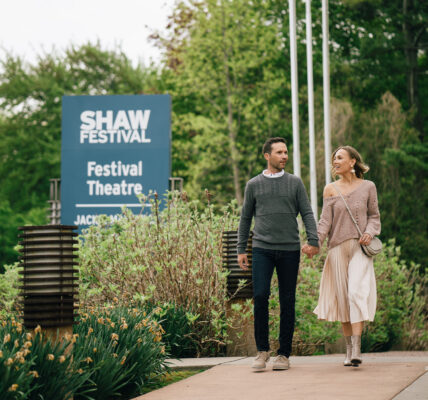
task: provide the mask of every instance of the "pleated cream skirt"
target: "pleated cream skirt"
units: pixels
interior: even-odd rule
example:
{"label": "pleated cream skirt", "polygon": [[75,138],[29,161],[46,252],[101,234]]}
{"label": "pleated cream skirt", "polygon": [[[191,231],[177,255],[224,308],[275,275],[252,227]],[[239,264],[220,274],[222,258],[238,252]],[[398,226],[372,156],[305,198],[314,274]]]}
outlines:
{"label": "pleated cream skirt", "polygon": [[350,239],[330,249],[327,256],[322,274],[318,304],[314,311],[317,315],[319,319],[330,321],[350,322],[353,323],[364,321],[373,321],[376,309],[376,283],[373,262],[373,258],[365,256],[357,239]]}

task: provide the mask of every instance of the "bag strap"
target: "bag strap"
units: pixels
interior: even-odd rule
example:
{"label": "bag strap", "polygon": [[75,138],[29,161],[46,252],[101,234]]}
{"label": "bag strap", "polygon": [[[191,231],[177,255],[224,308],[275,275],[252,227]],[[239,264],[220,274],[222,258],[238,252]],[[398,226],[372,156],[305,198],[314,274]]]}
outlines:
{"label": "bag strap", "polygon": [[345,204],[346,207],[349,214],[357,229],[360,236],[360,237],[363,235],[356,221],[353,216],[349,207],[341,192],[335,182],[332,182],[332,183],[336,190],[339,194]]}

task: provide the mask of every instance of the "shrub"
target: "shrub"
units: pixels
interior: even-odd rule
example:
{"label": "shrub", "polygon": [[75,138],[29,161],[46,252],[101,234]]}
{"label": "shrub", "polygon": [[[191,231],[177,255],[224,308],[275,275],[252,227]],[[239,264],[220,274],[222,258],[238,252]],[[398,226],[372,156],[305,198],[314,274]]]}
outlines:
{"label": "shrub", "polygon": [[21,323],[11,319],[2,321],[2,329],[0,333],[0,371],[1,375],[0,384],[0,393],[2,393],[2,400],[11,399],[63,400],[74,394],[87,380],[92,372],[77,372],[73,367],[73,359],[67,350],[70,341],[66,340],[61,342],[48,340],[41,332],[40,328],[36,328],[34,332],[29,332],[24,329]]}
{"label": "shrub", "polygon": [[151,302],[147,302],[141,307],[148,312],[155,310],[155,311],[152,315],[161,325],[165,332],[162,340],[166,347],[166,351],[172,358],[193,357],[197,354],[197,339],[193,330],[195,319],[195,314],[186,309],[182,306],[171,303],[165,303],[157,305]]}
{"label": "shrub", "polygon": [[7,319],[5,318],[12,317],[17,314],[19,306],[18,300],[19,288],[18,289],[19,281],[19,263],[15,263],[13,264],[4,266],[4,273],[0,274],[0,318]]}
{"label": "shrub", "polygon": [[[216,354],[225,348],[227,323],[225,313],[228,299],[226,295],[226,280],[228,272],[222,269],[221,240],[222,232],[236,226],[238,217],[236,203],[232,203],[217,214],[210,203],[200,212],[200,202],[187,200],[184,194],[180,197],[177,193],[168,193],[164,209],[160,212],[157,198],[152,199],[152,213],[146,216],[140,215],[135,216],[128,210],[124,210],[122,217],[112,224],[108,218],[100,218],[98,226],[91,226],[83,236],[80,251],[80,298],[87,303],[103,303],[116,297],[125,305],[132,299],[140,301],[149,300],[158,304],[172,303],[182,307],[193,324],[193,331],[198,340],[198,354]],[[147,199],[143,198],[141,202],[146,203]]]}
{"label": "shrub", "polygon": [[14,320],[9,319],[2,321],[0,333],[0,391],[3,400],[27,399],[34,388],[32,384],[38,372],[33,368],[35,355],[31,353],[31,351],[26,344],[28,338],[25,335],[22,325]]}
{"label": "shrub", "polygon": [[406,349],[419,350],[426,350],[428,341],[427,307],[428,301],[426,290],[428,282],[428,277],[420,273],[421,267],[415,263],[406,264],[400,257],[400,248],[395,246],[395,240],[390,240],[385,247],[383,252],[375,258],[374,264],[377,282],[378,299],[375,320],[367,325],[362,337],[362,347],[364,351],[387,351],[394,345],[399,344]]}
{"label": "shrub", "polygon": [[75,361],[75,368],[81,371],[91,373],[91,377],[86,383],[82,392],[78,392],[75,396],[76,400],[83,398],[86,391],[93,389],[90,394],[93,399],[107,399],[113,396],[134,395],[141,393],[143,387],[168,370],[165,362],[167,355],[162,340],[163,329],[150,315],[140,309],[115,306],[92,308],[82,314],[75,328],[73,354]]}

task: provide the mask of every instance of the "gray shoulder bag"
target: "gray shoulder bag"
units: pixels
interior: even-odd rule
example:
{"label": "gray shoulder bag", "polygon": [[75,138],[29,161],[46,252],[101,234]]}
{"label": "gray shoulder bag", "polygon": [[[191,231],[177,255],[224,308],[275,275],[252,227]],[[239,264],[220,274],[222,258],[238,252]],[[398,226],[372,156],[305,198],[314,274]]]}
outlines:
{"label": "gray shoulder bag", "polygon": [[[374,236],[368,245],[361,245],[361,247],[363,251],[368,257],[372,257],[378,254],[382,251],[382,243],[381,241],[378,237]],[[333,181],[333,184],[336,190],[339,194],[343,201],[352,220],[355,225],[360,236],[360,237],[363,235],[356,221],[353,216],[349,207],[341,192],[335,183]]]}

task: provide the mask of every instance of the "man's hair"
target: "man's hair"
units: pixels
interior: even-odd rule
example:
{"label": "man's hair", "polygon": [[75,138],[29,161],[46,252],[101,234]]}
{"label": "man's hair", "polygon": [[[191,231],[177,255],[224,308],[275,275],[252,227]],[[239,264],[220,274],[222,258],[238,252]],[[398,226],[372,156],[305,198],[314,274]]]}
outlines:
{"label": "man's hair", "polygon": [[275,138],[270,138],[264,143],[262,152],[263,152],[264,155],[266,153],[271,154],[272,148],[272,144],[277,143],[284,143],[286,146],[286,142],[284,138],[280,137],[273,137]]}

